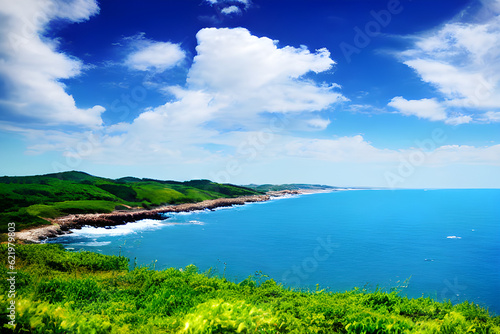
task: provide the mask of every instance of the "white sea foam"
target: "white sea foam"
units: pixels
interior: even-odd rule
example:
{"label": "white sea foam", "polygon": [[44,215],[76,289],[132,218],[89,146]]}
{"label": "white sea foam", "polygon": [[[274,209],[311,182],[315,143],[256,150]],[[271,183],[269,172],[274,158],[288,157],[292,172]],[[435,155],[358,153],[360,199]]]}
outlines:
{"label": "white sea foam", "polygon": [[64,236],[71,238],[92,238],[93,241],[87,242],[75,243],[75,245],[82,246],[103,246],[109,244],[109,242],[98,242],[96,238],[112,236],[123,236],[133,234],[137,234],[143,231],[148,231],[157,230],[165,227],[169,227],[181,225],[204,225],[204,222],[197,220],[192,220],[186,221],[182,220],[178,221],[174,218],[162,221],[149,219],[145,219],[125,224],[107,228],[99,227],[85,226],[80,229],[72,230],[72,233]]}
{"label": "white sea foam", "polygon": [[[218,207],[211,209],[207,209],[203,210],[203,211],[208,213],[212,211],[217,211],[221,210],[232,209],[240,207],[242,207],[243,206],[236,204],[235,204],[228,206],[224,206]],[[248,202],[244,205],[253,204],[252,202]]]}
{"label": "white sea foam", "polygon": [[203,209],[195,210],[184,212],[185,211],[177,212],[167,212],[163,214],[168,217],[183,216],[187,216],[195,214],[208,213],[209,213],[216,210],[222,209],[224,208],[220,208],[210,209],[207,208]]}
{"label": "white sea foam", "polygon": [[109,245],[112,242],[110,241],[100,241],[102,242],[97,241],[93,240],[95,241],[87,242],[82,242],[74,243],[71,245],[78,246],[96,247],[97,247]]}
{"label": "white sea foam", "polygon": [[461,239],[461,237],[457,236],[447,236],[448,239]]}
{"label": "white sea foam", "polygon": [[[270,200],[276,201],[277,200],[281,200],[288,199],[299,196],[304,195],[309,195],[305,193],[303,194],[288,194],[277,196],[270,196]],[[264,202],[256,202],[259,203],[266,203]]]}
{"label": "white sea foam", "polygon": [[183,221],[175,221],[175,220],[168,223],[164,224],[166,226],[170,226],[187,225],[205,225],[205,223],[197,220],[191,220],[187,222]]}
{"label": "white sea foam", "polygon": [[200,225],[204,225],[204,223],[200,221],[196,220],[190,220],[189,223],[191,224]]}
{"label": "white sea foam", "polygon": [[202,210],[196,210],[198,211],[182,212],[169,212],[165,213],[165,215],[170,216],[174,216],[178,215],[180,216],[191,215],[196,212],[197,212],[197,213],[201,211]]}
{"label": "white sea foam", "polygon": [[103,236],[119,236],[131,234],[135,234],[140,231],[155,230],[160,228],[166,224],[161,221],[149,219],[144,219],[134,222],[107,228],[99,227],[85,226],[80,229],[76,230],[72,230],[73,233],[69,236],[76,237],[80,237],[84,236],[87,237],[92,236],[96,237]]}

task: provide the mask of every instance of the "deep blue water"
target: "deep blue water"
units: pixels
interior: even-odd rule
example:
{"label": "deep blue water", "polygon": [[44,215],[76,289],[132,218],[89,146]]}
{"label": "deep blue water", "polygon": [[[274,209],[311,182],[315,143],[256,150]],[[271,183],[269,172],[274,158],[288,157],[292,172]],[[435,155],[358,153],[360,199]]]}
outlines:
{"label": "deep blue water", "polygon": [[[297,196],[219,210],[170,215],[168,219],[162,222],[147,220],[107,229],[85,228],[69,235],[57,238],[56,242],[64,243],[66,247],[96,251],[113,255],[125,255],[140,264],[150,264],[156,260],[156,269],[194,264],[204,271],[211,267],[235,281],[240,281],[257,271],[261,271],[287,286],[315,288],[316,284],[334,291],[345,291],[354,287],[385,288],[401,287],[403,295],[411,297],[429,296],[438,300],[450,300],[454,303],[467,300],[489,307],[490,311],[500,315],[500,190],[358,190]],[[409,278],[408,286],[402,283]]]}

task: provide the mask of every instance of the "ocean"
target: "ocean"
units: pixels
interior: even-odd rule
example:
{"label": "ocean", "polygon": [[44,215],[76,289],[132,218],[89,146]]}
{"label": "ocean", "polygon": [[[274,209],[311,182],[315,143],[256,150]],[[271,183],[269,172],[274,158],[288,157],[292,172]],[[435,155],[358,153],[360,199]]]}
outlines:
{"label": "ocean", "polygon": [[123,255],[140,265],[148,265],[158,269],[173,267],[180,268],[194,263],[202,272],[209,269],[237,282],[254,275],[266,275],[285,286],[308,289],[322,288],[331,291],[345,291],[356,287],[369,289],[400,290],[401,295],[415,298],[423,296],[441,301],[450,299],[454,304],[466,300],[489,308],[492,313],[500,314],[500,190],[363,190],[341,191],[287,197],[269,201],[208,211],[168,214],[169,219],[162,221],[144,220],[108,229],[86,227],[50,241],[64,244],[65,248],[88,250],[110,255]]}

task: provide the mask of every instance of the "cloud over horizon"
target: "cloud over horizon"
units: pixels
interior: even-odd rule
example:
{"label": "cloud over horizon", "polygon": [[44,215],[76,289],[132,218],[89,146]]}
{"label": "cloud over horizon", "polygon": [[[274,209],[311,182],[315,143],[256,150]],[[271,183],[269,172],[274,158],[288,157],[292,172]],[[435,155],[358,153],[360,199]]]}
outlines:
{"label": "cloud over horizon", "polygon": [[[404,79],[400,73],[393,77],[372,78],[381,72],[363,77],[377,58],[365,53],[367,64],[363,69],[354,61],[348,66],[337,62],[329,41],[286,36],[280,41],[268,36],[282,36],[283,32],[266,33],[266,29],[252,31],[246,28],[192,28],[189,37],[166,30],[150,31],[140,24],[124,34],[121,28],[101,42],[110,48],[95,58],[87,57],[85,52],[94,53],[92,41],[79,48],[67,47],[79,39],[48,37],[52,24],[86,22],[101,11],[95,0],[47,0],[44,6],[33,0],[25,0],[33,5],[25,9],[16,2],[0,7],[0,13],[8,19],[0,21],[0,76],[4,83],[0,97],[0,131],[23,143],[26,155],[31,157],[49,155],[94,166],[153,166],[158,170],[174,166],[181,171],[199,169],[200,177],[210,177],[210,172],[224,170],[234,162],[263,170],[272,165],[290,170],[287,175],[300,175],[302,166],[322,165],[327,176],[329,166],[351,171],[372,169],[381,173],[403,162],[424,154],[426,168],[453,168],[457,166],[500,166],[500,146],[495,138],[486,138],[500,121],[500,67],[496,61],[500,55],[500,22],[497,15],[485,12],[483,21],[466,20],[464,16],[417,35],[404,37],[412,42],[409,48],[399,51],[392,61],[398,67],[404,64],[418,75]],[[248,0],[208,0],[229,21],[241,19],[241,13],[254,5]],[[455,133],[448,141],[437,142],[425,151],[413,144],[413,137],[427,138],[436,125]],[[398,90],[403,80],[413,80],[411,87],[426,86],[423,90]],[[370,83],[364,86],[365,78],[369,82],[387,81],[387,86],[370,90]],[[81,59],[101,59],[101,63],[87,64]],[[121,117],[116,114],[124,108],[129,111]],[[72,163],[65,163],[69,169],[78,168]],[[28,30],[25,24],[35,17]]]}

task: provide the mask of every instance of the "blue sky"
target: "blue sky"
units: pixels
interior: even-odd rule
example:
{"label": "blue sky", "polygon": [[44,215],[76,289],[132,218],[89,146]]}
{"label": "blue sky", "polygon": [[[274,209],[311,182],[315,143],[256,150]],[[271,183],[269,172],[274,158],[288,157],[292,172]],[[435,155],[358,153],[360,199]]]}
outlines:
{"label": "blue sky", "polygon": [[342,186],[366,186],[404,188],[500,187],[500,1],[476,0],[390,0],[386,1],[338,0],[183,0],[161,1],[28,0],[16,1],[0,0],[0,175],[31,175],[78,169],[96,175],[114,178],[130,175],[151,178],[183,180],[202,178],[239,184],[256,183],[318,183]]}

